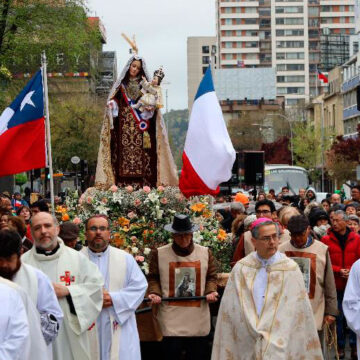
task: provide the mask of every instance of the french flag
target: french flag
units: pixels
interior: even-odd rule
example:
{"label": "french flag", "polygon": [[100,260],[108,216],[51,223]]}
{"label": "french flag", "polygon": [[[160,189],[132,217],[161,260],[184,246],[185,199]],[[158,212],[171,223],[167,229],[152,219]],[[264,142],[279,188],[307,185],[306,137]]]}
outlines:
{"label": "french flag", "polygon": [[11,105],[4,110],[0,117],[0,177],[3,176],[15,174],[33,169],[46,167],[46,151],[44,105],[44,95],[42,75],[42,71],[40,69],[27,84]]}
{"label": "french flag", "polygon": [[219,193],[219,184],[230,179],[236,155],[223,118],[222,111],[215,93],[210,65],[209,66],[200,84],[194,101],[185,142],[184,151],[182,157],[183,165],[179,182],[179,187],[182,193],[187,197],[198,195],[215,195]]}

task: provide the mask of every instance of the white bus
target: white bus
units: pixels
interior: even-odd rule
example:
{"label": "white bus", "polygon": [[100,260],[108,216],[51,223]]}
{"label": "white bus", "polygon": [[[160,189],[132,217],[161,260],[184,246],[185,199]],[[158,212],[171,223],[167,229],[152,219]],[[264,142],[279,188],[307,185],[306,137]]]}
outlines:
{"label": "white bus", "polygon": [[276,194],[278,194],[283,186],[288,186],[291,192],[297,195],[300,188],[308,189],[307,188],[309,185],[309,179],[307,171],[301,167],[281,164],[279,165],[265,165],[265,174],[264,189],[267,193],[270,189],[274,189]]}

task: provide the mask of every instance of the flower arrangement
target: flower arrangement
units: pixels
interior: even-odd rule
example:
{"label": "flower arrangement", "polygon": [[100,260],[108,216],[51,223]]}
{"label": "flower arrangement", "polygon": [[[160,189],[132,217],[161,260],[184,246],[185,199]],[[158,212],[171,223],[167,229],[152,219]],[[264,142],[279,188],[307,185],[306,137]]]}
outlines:
{"label": "flower arrangement", "polygon": [[149,264],[151,249],[156,248],[171,242],[171,234],[164,230],[164,225],[171,223],[175,213],[185,213],[191,217],[191,221],[199,226],[199,230],[193,233],[194,242],[210,248],[219,263],[219,272],[230,272],[230,262],[232,251],[231,235],[220,229],[219,223],[211,209],[209,196],[195,197],[188,201],[181,193],[177,187],[164,187],[152,188],[145,186],[139,189],[135,189],[131,186],[121,188],[114,185],[106,191],[93,188],[89,188],[80,198],[76,192],[66,198],[65,205],[56,207],[57,218],[61,221],[74,221],[84,231],[83,224],[86,219],[95,214],[106,214],[111,221],[112,245],[123,249],[132,254],[146,275],[149,271]]}

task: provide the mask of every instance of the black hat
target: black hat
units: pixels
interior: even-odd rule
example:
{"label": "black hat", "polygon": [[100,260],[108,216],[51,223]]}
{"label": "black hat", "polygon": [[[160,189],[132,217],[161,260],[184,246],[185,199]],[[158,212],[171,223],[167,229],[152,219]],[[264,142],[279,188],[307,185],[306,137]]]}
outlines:
{"label": "black hat", "polygon": [[190,220],[189,216],[182,214],[175,214],[172,224],[168,224],[164,226],[164,230],[174,233],[192,233],[197,230],[199,229],[198,225],[192,224]]}
{"label": "black hat", "polygon": [[60,229],[59,236],[62,240],[67,241],[76,240],[79,234],[79,226],[71,222],[65,222],[60,225]]}
{"label": "black hat", "polygon": [[313,228],[315,226],[316,226],[318,220],[324,219],[329,221],[329,217],[326,211],[320,208],[313,208],[309,215],[310,226]]}

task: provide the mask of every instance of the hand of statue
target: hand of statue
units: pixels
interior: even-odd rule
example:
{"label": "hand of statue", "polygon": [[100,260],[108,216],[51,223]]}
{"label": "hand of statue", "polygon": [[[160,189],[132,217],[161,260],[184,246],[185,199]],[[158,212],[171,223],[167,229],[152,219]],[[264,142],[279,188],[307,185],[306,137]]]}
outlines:
{"label": "hand of statue", "polygon": [[161,302],[161,297],[155,294],[149,294],[148,297],[151,301],[151,304],[160,304]]}
{"label": "hand of statue", "polygon": [[329,325],[333,324],[335,322],[336,318],[333,316],[329,315],[325,315],[324,320],[323,322]]}
{"label": "hand of statue", "polygon": [[61,298],[65,297],[70,294],[70,293],[69,289],[65,286],[61,284],[56,283],[52,283],[54,290],[56,294],[57,298]]}
{"label": "hand of statue", "polygon": [[206,300],[208,303],[212,303],[218,301],[218,296],[220,295],[216,292],[212,292],[206,295]]}
{"label": "hand of statue", "polygon": [[113,306],[112,299],[108,291],[104,289],[103,290],[103,308],[107,308]]}

